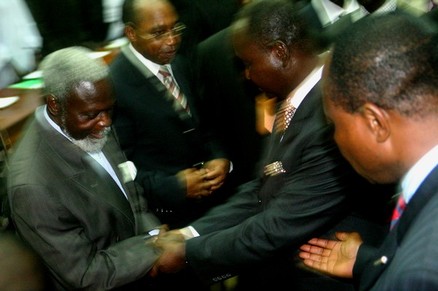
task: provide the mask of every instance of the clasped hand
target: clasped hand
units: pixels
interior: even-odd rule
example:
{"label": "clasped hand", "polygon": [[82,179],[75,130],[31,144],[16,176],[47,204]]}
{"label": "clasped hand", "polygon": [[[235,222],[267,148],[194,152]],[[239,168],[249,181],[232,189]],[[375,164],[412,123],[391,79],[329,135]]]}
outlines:
{"label": "clasped hand", "polygon": [[184,268],[186,264],[185,255],[185,240],[183,235],[177,230],[171,230],[173,231],[160,232],[158,236],[154,238],[154,243],[157,248],[161,250],[161,254],[148,274],[152,277],[156,276],[160,273],[175,273],[179,271]]}
{"label": "clasped hand", "polygon": [[214,191],[220,188],[223,184],[226,178],[229,171],[230,165],[229,160],[225,159],[215,159],[204,163],[203,167],[199,169],[195,168],[191,168],[180,171],[177,176],[181,183],[186,186],[187,192],[186,196],[189,198],[200,198],[211,195]]}

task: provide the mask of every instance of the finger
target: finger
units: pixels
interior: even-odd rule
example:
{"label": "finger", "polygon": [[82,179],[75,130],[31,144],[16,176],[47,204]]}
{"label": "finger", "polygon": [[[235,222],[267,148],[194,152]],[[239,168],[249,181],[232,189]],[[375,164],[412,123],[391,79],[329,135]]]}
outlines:
{"label": "finger", "polygon": [[304,247],[301,249],[309,253],[314,254],[323,255],[325,250],[326,249],[317,246],[311,245],[306,245],[301,247]]}
{"label": "finger", "polygon": [[318,247],[327,248],[333,248],[333,247],[338,241],[329,240],[325,239],[318,238],[314,238],[310,240],[307,242],[311,245],[320,246]]}

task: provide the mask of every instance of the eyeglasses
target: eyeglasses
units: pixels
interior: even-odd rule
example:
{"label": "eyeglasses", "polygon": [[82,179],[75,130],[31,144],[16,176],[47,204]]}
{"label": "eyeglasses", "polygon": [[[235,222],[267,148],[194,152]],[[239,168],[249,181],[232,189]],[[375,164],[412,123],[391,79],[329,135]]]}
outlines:
{"label": "eyeglasses", "polygon": [[[186,26],[182,23],[176,23],[174,27],[169,30],[159,30],[155,32],[151,33],[146,33],[138,34],[136,35],[145,40],[151,40],[151,39],[160,41],[166,39],[171,36],[177,37],[181,36],[186,28]],[[135,25],[132,23],[130,24],[136,29]]]}

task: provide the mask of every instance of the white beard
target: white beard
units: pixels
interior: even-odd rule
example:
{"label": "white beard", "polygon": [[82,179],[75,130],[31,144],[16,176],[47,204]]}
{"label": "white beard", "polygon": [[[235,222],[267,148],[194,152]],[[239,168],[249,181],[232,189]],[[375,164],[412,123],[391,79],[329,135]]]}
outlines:
{"label": "white beard", "polygon": [[[76,145],[83,150],[89,153],[95,153],[100,152],[106,143],[108,138],[108,135],[110,131],[110,130],[109,126],[103,130],[104,137],[100,139],[98,139],[87,137],[81,140],[79,140],[75,139],[70,136],[69,136],[74,144]],[[65,133],[68,135],[67,131]]]}
{"label": "white beard", "polygon": [[65,111],[61,116],[61,122],[62,124],[61,129],[72,142],[74,144],[80,148],[84,151],[91,154],[100,152],[106,143],[108,138],[108,136],[112,128],[108,127],[104,128],[101,133],[103,136],[103,138],[99,139],[92,138],[88,136],[83,139],[80,140],[74,139],[68,131],[65,125],[66,124]]}

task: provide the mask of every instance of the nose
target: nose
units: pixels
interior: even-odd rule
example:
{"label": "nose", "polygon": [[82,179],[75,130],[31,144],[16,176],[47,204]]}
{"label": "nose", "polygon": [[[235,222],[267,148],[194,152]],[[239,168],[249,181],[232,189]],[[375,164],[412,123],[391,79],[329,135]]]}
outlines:
{"label": "nose", "polygon": [[165,41],[167,45],[174,45],[180,41],[180,35],[176,35],[172,33],[174,32],[168,32],[166,36],[165,37]]}
{"label": "nose", "polygon": [[106,127],[107,127],[111,126],[112,122],[112,118],[110,112],[104,111],[99,113],[99,120],[98,122],[99,126]]}

